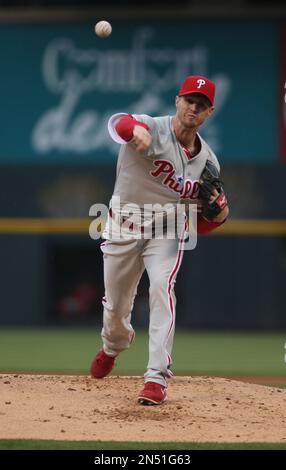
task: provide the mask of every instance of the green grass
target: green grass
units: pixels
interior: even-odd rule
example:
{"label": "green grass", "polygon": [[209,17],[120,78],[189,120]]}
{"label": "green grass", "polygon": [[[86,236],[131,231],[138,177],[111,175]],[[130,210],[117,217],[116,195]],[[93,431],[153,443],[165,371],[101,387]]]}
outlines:
{"label": "green grass", "polygon": [[286,450],[286,444],[280,443],[191,443],[184,443],[162,442],[158,443],[150,442],[111,442],[89,441],[67,441],[45,440],[20,440],[4,439],[0,441],[0,450]]}
{"label": "green grass", "polygon": [[[278,384],[280,383],[270,384],[268,383],[267,385],[271,387],[282,388],[286,388],[286,384]],[[279,380],[279,379],[280,378],[276,379]]]}
{"label": "green grass", "polygon": [[[277,333],[233,332],[210,332],[200,331],[190,332],[176,331],[175,336],[173,358],[173,370],[175,374],[230,375],[285,375],[286,367],[284,360],[286,336],[286,332]],[[23,329],[3,328],[0,333],[0,372],[45,372],[88,373],[90,361],[101,344],[100,333],[99,329],[90,330],[58,329]],[[148,360],[148,340],[147,333],[138,331],[136,336],[136,340],[128,351],[123,352],[118,359],[114,374],[143,374]]]}

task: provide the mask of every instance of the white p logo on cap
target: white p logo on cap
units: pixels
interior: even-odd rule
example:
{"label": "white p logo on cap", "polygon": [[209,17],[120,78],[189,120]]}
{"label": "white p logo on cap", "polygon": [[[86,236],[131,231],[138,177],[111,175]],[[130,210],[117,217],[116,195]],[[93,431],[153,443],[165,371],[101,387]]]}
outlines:
{"label": "white p logo on cap", "polygon": [[204,86],[206,82],[204,81],[206,80],[200,79],[197,80],[198,85],[197,88],[200,88],[203,84]]}

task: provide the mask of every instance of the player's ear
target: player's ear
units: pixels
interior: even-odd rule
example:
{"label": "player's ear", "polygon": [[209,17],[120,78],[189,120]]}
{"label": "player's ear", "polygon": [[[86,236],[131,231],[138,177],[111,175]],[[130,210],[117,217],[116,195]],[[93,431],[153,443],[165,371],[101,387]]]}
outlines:
{"label": "player's ear", "polygon": [[179,96],[176,96],[175,101],[176,108],[177,108],[179,101],[180,97],[179,99]]}
{"label": "player's ear", "polygon": [[213,113],[214,109],[215,109],[213,105],[212,107],[209,108],[208,113],[209,116]]}

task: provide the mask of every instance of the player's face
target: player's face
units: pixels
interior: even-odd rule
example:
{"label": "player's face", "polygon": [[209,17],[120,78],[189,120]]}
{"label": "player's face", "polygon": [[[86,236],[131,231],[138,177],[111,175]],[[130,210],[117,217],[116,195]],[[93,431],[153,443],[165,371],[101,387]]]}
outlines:
{"label": "player's face", "polygon": [[187,128],[192,128],[200,126],[209,115],[213,112],[214,108],[209,101],[204,95],[195,93],[180,97],[176,96],[176,101],[177,115],[183,126]]}

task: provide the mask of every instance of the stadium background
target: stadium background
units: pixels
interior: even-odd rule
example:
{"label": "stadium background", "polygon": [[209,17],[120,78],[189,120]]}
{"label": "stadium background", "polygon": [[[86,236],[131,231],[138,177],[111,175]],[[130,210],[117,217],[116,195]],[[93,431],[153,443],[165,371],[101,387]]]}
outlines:
{"label": "stadium background", "polygon": [[[222,164],[226,191],[229,195],[231,214],[228,224],[213,235],[200,238],[196,250],[186,253],[176,286],[178,300],[175,345],[175,372],[268,375],[285,375],[285,343],[286,215],[284,189],[286,174],[286,131],[285,108],[286,56],[285,52],[286,22],[285,9],[276,1],[269,7],[266,2],[233,2],[231,9],[220,2],[179,2],[176,9],[163,11],[159,1],[154,8],[131,9],[126,2],[24,1],[0,3],[1,62],[0,216],[1,350],[0,370],[36,370],[88,372],[89,360],[98,347],[102,317],[101,298],[103,293],[102,262],[99,243],[88,236],[89,210],[93,203],[108,203],[114,183],[117,148],[107,137],[106,120],[115,111],[137,112],[158,115],[172,112],[175,96],[182,78],[188,73],[205,74],[218,82],[217,111],[202,132],[216,152]],[[133,314],[133,326],[140,332],[132,354],[126,354],[117,372],[142,373],[147,352],[148,284],[145,276],[141,283]],[[102,18],[111,19],[113,36],[100,41],[93,33],[94,22]]]}

